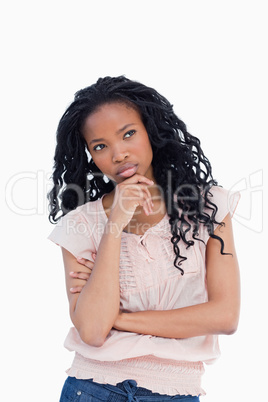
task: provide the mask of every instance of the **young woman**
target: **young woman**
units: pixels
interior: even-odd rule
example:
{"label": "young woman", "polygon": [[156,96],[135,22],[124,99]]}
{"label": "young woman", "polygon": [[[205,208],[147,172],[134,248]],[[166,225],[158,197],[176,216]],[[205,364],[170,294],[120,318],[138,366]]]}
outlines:
{"label": "young woman", "polygon": [[53,178],[54,186],[50,193],[50,220],[57,224],[49,238],[62,248],[71,318],[73,325],[65,342],[66,348],[75,352],[75,357],[62,391],[61,401],[198,401],[200,395],[205,395],[200,385],[205,363],[211,363],[219,357],[218,334],[234,334],[239,320],[239,272],[232,232],[231,218],[240,196],[218,186],[212,175],[210,163],[203,153],[198,139],[187,132],[186,125],[175,115],[171,104],[153,89],[123,77],[105,77],[93,85],[79,91],[61,119],[58,127]]}

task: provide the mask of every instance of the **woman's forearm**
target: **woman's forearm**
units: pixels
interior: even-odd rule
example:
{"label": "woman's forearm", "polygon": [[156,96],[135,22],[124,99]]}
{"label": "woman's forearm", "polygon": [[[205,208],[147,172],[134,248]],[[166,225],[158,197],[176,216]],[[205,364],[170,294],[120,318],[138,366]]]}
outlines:
{"label": "woman's forearm", "polygon": [[121,238],[121,232],[116,230],[112,223],[108,221],[98,249],[97,258],[96,256],[94,267],[89,279],[84,287],[77,300],[72,316],[73,321],[80,334],[84,342],[98,346],[102,344],[112,327],[119,312],[120,299],[119,282],[119,269]]}
{"label": "woman's forearm", "polygon": [[230,254],[228,255],[221,255],[219,251],[219,245],[217,239],[210,238],[207,245],[206,252],[206,282],[207,286],[208,302],[178,309],[163,311],[144,311],[132,313],[123,313],[119,315],[114,325],[115,328],[120,330],[169,338],[186,338],[211,334],[231,334],[235,332],[238,326],[240,307],[240,280],[239,269],[233,241],[230,213],[223,220],[224,224],[223,229],[218,227],[216,234],[219,233],[224,242],[226,248]]}
{"label": "woman's forearm", "polygon": [[119,330],[169,338],[186,338],[211,334],[230,334],[235,332],[238,324],[238,314],[233,311],[233,309],[228,310],[229,307],[213,301],[178,309],[163,311],[145,311],[130,313],[121,313],[115,323],[114,327]]}

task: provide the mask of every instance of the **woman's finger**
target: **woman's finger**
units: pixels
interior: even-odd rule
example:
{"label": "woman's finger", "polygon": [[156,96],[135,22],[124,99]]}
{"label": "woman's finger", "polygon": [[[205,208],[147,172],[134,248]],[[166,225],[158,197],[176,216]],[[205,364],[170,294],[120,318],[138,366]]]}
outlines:
{"label": "woman's finger", "polygon": [[69,275],[73,278],[77,279],[88,280],[90,275],[90,273],[82,272],[70,272]]}
{"label": "woman's finger", "polygon": [[140,198],[139,203],[143,208],[146,215],[148,215],[152,213],[153,211],[153,203],[152,199],[151,194],[147,186],[141,185],[137,188],[138,192],[138,197],[136,198]]}
{"label": "woman's finger", "polygon": [[[153,204],[151,194],[149,190],[148,186],[147,186],[143,184],[128,184],[124,189],[122,195],[123,193],[123,199],[127,200],[128,201],[131,197],[134,203],[134,205],[133,203],[134,209],[138,204],[142,206],[146,215],[148,215],[153,212]],[[127,194],[126,196],[124,195]]]}
{"label": "woman's finger", "polygon": [[92,270],[94,266],[94,262],[91,261],[87,259],[81,257],[77,257],[77,259],[78,263],[85,266],[91,270]]}
{"label": "woman's finger", "polygon": [[82,291],[83,287],[84,286],[78,286],[70,288],[70,291],[72,294],[79,293]]}
{"label": "woman's finger", "polygon": [[139,174],[135,174],[129,178],[125,179],[123,183],[126,184],[131,184],[144,183],[148,185],[153,185],[154,183],[154,182],[146,177]]}

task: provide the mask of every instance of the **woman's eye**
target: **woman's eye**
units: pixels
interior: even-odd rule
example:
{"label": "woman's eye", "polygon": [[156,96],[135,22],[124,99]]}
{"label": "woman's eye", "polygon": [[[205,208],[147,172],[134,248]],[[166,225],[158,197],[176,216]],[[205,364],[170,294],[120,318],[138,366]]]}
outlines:
{"label": "woman's eye", "polygon": [[132,136],[132,135],[136,133],[136,130],[132,130],[128,131],[126,134],[125,132],[124,138],[128,138]]}
{"label": "woman's eye", "polygon": [[94,151],[98,151],[104,148],[106,146],[103,144],[100,144],[96,145],[93,149]]}

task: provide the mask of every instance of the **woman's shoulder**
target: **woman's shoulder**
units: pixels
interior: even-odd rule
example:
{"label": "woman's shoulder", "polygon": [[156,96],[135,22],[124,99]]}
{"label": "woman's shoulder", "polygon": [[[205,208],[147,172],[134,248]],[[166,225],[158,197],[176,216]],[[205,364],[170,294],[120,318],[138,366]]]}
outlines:
{"label": "woman's shoulder", "polygon": [[[219,223],[221,223],[229,213],[232,219],[235,212],[237,206],[240,199],[240,193],[236,191],[228,190],[220,186],[212,186],[209,190],[207,198],[208,198],[209,203],[207,203],[202,212],[207,215],[212,216],[213,211],[215,211],[215,220],[213,224],[213,232],[217,228]],[[205,229],[204,235],[204,239],[205,243],[208,241],[209,235]]]}
{"label": "woman's shoulder", "polygon": [[234,213],[240,198],[240,193],[237,191],[232,191],[220,186],[212,186],[208,194],[208,200],[214,204],[216,205],[218,215],[221,215],[221,219],[222,219],[229,213],[230,213],[232,217]]}
{"label": "woman's shoulder", "polygon": [[90,254],[90,250],[95,250],[99,240],[99,235],[102,231],[105,225],[105,214],[102,208],[102,201],[101,199],[94,201],[90,201],[70,211],[60,218],[56,225],[48,237],[53,242],[63,247],[69,251],[75,256],[81,256],[88,259]]}
{"label": "woman's shoulder", "polygon": [[74,230],[77,230],[77,228],[85,233],[89,231],[91,232],[93,227],[96,227],[96,225],[104,225],[107,219],[104,211],[102,205],[102,198],[95,201],[89,201],[64,214],[58,221],[54,228],[53,232],[55,233],[59,232],[66,231],[66,228]]}
{"label": "woman's shoulder", "polygon": [[63,219],[69,219],[78,218],[88,220],[95,220],[98,216],[99,215],[103,216],[103,213],[105,216],[104,210],[102,204],[102,200],[103,196],[97,200],[93,201],[89,201],[81,205],[70,211],[65,215],[64,215]]}

